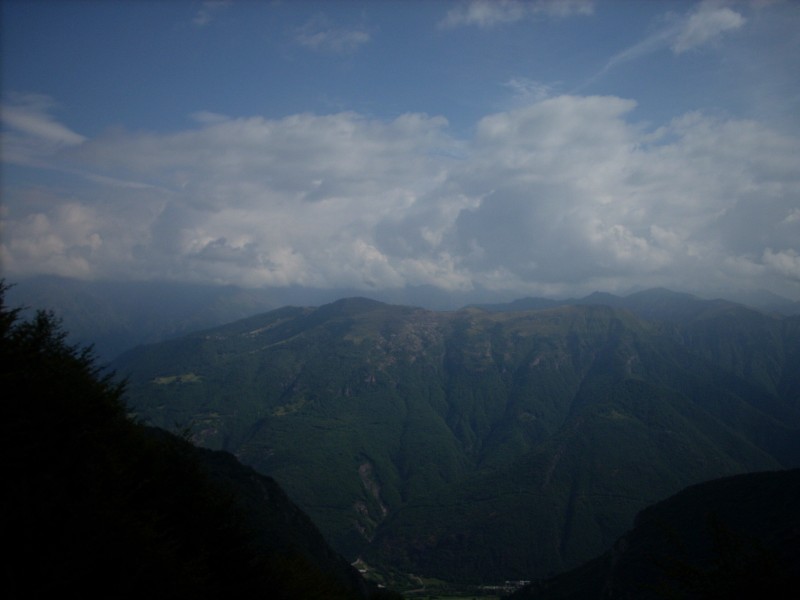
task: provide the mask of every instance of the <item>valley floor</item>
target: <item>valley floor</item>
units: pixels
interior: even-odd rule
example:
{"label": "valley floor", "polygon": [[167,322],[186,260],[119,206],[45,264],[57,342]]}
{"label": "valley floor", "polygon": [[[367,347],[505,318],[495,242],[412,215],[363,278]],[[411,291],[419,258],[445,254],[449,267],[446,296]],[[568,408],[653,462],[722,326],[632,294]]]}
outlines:
{"label": "valley floor", "polygon": [[529,582],[521,581],[512,581],[490,584],[462,584],[444,581],[437,579],[420,577],[412,574],[402,573],[372,567],[360,559],[352,564],[362,575],[367,580],[402,594],[408,600],[416,599],[433,600],[497,600],[519,589]]}

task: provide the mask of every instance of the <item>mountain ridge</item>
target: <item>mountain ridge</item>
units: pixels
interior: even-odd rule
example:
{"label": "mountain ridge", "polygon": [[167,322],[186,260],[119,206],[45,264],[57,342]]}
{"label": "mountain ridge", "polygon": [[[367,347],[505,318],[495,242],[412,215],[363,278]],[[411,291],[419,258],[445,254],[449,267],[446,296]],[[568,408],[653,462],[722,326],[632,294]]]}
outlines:
{"label": "mountain ridge", "polygon": [[[82,345],[92,344],[99,359],[107,362],[136,345],[162,341],[284,306],[320,306],[342,298],[363,295],[363,291],[341,289],[325,290],[299,287],[250,289],[231,286],[153,281],[88,281],[52,276],[36,276],[19,281],[7,293],[14,305],[31,306],[51,310],[63,320],[64,327],[73,342]],[[501,307],[499,304],[476,303],[479,297],[492,297],[488,290],[477,290],[472,294],[447,292],[424,287],[371,292],[375,300],[393,304],[425,306],[430,309],[451,311],[466,306]],[[750,294],[739,294],[742,302],[764,312],[786,316],[800,314],[800,303],[765,292],[754,292]],[[508,303],[520,308],[542,308],[581,301],[586,299],[535,299],[527,298]],[[609,300],[631,296],[635,293],[624,296],[607,295]],[[598,292],[588,297],[598,300]]]}
{"label": "mountain ridge", "polygon": [[[247,464],[278,479],[345,556],[390,564],[409,571],[462,580],[524,578],[560,571],[605,550],[628,526],[637,510],[689,484],[736,472],[773,469],[800,463],[800,421],[790,377],[798,357],[789,350],[798,340],[794,320],[711,303],[689,320],[645,320],[629,308],[593,304],[557,306],[541,310],[509,312],[472,308],[443,312],[360,299],[345,299],[317,308],[284,308],[166,343],[131,350],[113,365],[131,376],[131,403],[141,416],[160,426],[191,425],[196,442],[230,451]],[[712,327],[730,328],[727,311],[752,319],[712,348],[706,337]],[[770,370],[762,374],[760,352],[742,353],[735,336],[740,334],[755,345],[769,343]],[[508,549],[527,535],[550,541],[512,556]],[[556,515],[551,525],[529,515]],[[648,302],[665,298],[656,292]]]}

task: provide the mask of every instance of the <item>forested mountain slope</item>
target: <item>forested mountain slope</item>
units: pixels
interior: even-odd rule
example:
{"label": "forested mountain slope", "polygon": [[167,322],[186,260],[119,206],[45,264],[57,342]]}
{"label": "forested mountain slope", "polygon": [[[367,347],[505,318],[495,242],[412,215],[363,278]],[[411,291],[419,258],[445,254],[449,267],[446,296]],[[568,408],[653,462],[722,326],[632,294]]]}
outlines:
{"label": "forested mountain slope", "polygon": [[278,480],[342,553],[418,573],[465,581],[537,578],[576,565],[606,550],[630,525],[638,510],[689,485],[724,475],[800,465],[800,421],[797,380],[800,341],[797,319],[772,317],[733,305],[682,306],[666,292],[656,291],[642,301],[652,313],[643,319],[644,309],[586,303],[537,310],[491,311],[475,308],[443,313],[352,298],[316,308],[288,307],[158,345],[142,347],[122,356],[114,366],[130,377],[129,400],[139,417],[164,428],[187,429],[198,444],[230,451],[246,463]]}

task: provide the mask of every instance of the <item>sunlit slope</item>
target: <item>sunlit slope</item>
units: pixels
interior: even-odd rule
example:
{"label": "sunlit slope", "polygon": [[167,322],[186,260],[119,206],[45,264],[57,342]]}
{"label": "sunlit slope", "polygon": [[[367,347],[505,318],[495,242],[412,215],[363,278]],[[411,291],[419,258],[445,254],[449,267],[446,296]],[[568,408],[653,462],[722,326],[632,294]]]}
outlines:
{"label": "sunlit slope", "polygon": [[[342,552],[445,578],[467,580],[529,578],[561,570],[604,551],[631,523],[636,511],[690,484],[723,475],[800,463],[800,420],[788,375],[797,365],[797,330],[792,321],[762,316],[777,333],[778,349],[764,347],[763,352],[778,357],[772,384],[722,360],[698,338],[686,344],[675,325],[645,321],[626,309],[595,305],[560,306],[538,311],[495,312],[473,309],[444,313],[353,298],[317,308],[286,308],[173,341],[131,351],[114,365],[130,378],[129,402],[141,418],[168,429],[187,430],[200,445],[229,450],[257,469],[276,478]],[[763,343],[761,337],[729,340],[729,355],[741,344]]]}

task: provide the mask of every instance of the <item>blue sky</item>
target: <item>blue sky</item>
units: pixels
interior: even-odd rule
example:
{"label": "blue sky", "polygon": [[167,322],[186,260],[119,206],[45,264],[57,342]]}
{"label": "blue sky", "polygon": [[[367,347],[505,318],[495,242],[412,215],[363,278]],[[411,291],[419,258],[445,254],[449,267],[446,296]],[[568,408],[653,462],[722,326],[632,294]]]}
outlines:
{"label": "blue sky", "polygon": [[642,2],[632,0],[287,2],[7,1],[2,2],[2,269],[9,279],[49,273],[86,279],[170,280],[227,284],[382,290],[424,285],[460,293],[486,289],[501,296],[582,294],[597,290],[620,292],[658,285],[709,294],[735,289],[768,289],[797,300],[800,294],[800,3],[786,1]]}

